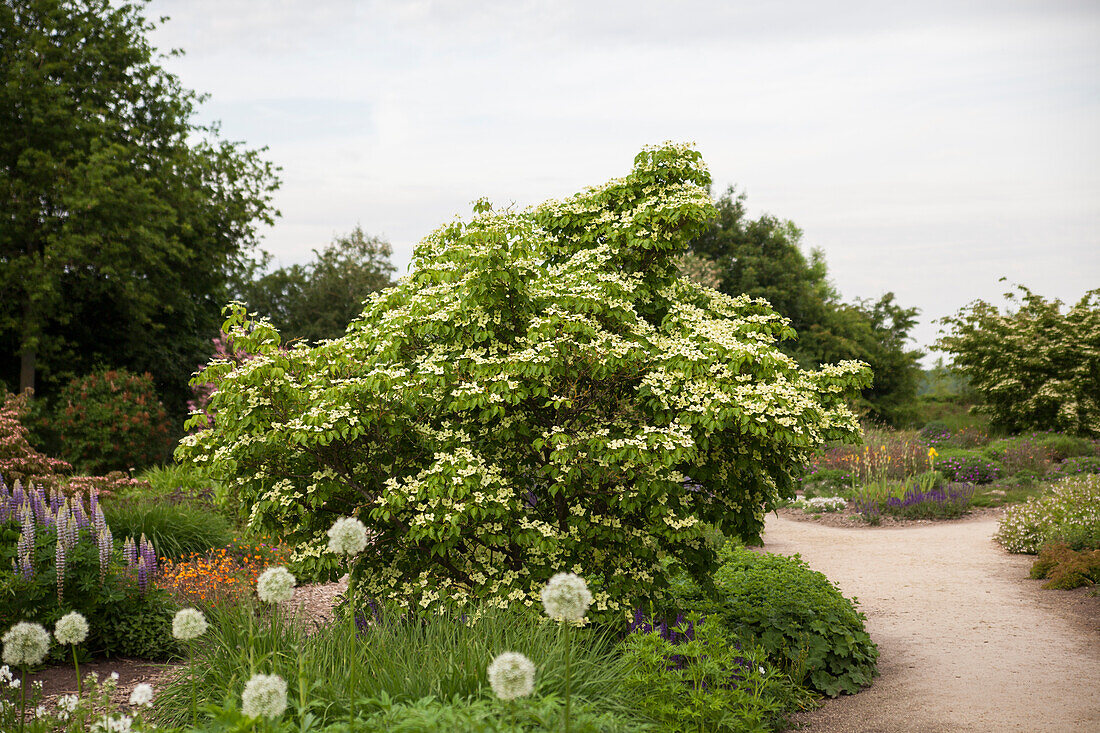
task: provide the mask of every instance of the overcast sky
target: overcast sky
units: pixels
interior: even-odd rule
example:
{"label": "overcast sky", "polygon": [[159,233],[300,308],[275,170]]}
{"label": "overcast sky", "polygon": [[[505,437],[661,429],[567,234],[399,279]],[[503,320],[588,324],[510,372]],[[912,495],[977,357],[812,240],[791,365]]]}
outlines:
{"label": "overcast sky", "polygon": [[627,173],[640,146],[669,139],[696,142],[711,170],[716,193],[733,183],[747,193],[750,211],[792,220],[805,231],[804,245],[824,249],[832,278],[845,299],[876,298],[888,290],[923,313],[914,338],[923,347],[936,339],[935,320],[978,298],[999,300],[1007,279],[1072,302],[1100,282],[1100,2],[827,2],[813,1],[607,2],[280,0],[153,0],[148,15],[172,17],[152,35],[155,46],[183,48],[187,55],[165,62],[187,87],[212,95],[200,111],[203,121],[220,120],[224,136],[269,148],[268,157],[282,168],[283,185],[275,201],[283,215],[262,241],[282,265],[309,260],[310,252],[357,225],[392,242],[399,271],[405,272],[415,242],[457,213],[466,217],[475,198],[528,205]]}

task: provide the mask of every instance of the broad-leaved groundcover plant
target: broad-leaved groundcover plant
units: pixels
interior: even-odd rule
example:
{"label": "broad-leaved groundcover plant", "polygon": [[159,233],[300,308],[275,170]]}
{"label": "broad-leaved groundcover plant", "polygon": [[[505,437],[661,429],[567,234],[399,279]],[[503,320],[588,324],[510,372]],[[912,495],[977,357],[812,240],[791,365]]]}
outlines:
{"label": "broad-leaved groundcover plant", "polygon": [[844,402],[871,378],[862,362],[845,362],[806,372],[776,347],[795,333],[762,299],[731,298],[680,276],[675,261],[714,212],[702,157],[690,146],[667,144],[642,150],[628,175],[569,197],[521,210],[497,210],[480,200],[470,221],[453,220],[424,239],[415,250],[411,274],[367,300],[362,314],[340,339],[282,349],[276,329],[233,307],[225,327],[235,345],[257,356],[243,364],[214,359],[195,379],[217,385],[210,404],[219,416],[214,426],[184,439],[179,457],[213,465],[238,491],[253,528],[276,532],[298,547],[297,573],[336,569],[326,533],[338,516],[355,516],[368,527],[372,543],[356,560],[354,578],[366,596],[425,608],[486,598],[498,604],[537,604],[539,590],[555,572],[583,573],[593,592],[592,613],[626,615],[640,600],[660,595],[672,566],[702,577],[716,568],[715,552],[703,541],[704,524],[741,538],[759,534],[766,509],[793,493],[794,471],[828,440],[856,440],[858,423]]}

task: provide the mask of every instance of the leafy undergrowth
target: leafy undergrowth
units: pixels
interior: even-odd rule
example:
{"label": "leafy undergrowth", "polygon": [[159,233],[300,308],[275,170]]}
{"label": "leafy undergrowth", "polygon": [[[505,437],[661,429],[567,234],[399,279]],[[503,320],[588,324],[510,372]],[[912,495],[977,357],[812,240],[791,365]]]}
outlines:
{"label": "leafy undergrowth", "polygon": [[1033,579],[1049,579],[1042,588],[1068,590],[1100,582],[1100,549],[1088,550],[1075,550],[1064,542],[1056,541],[1045,544],[1038,558],[1032,566],[1031,575]]}

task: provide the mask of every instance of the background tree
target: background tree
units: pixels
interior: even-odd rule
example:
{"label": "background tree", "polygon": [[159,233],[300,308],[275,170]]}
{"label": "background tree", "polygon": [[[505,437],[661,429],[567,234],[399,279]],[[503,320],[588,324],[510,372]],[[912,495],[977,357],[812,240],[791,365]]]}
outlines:
{"label": "background tree", "polygon": [[874,384],[862,391],[860,405],[873,418],[897,425],[909,418],[921,373],[919,362],[921,352],[906,347],[918,310],[899,307],[892,292],[884,295],[877,301],[858,300],[845,304],[829,279],[823,252],[814,248],[807,257],[801,246],[802,231],[792,223],[765,214],[756,220],[747,217],[744,194],[731,187],[715,203],[717,212],[707,229],[691,242],[691,254],[715,264],[717,271],[706,269],[690,259],[681,268],[685,274],[730,296],[744,294],[765,299],[781,314],[789,318],[798,338],[783,343],[781,348],[806,368],[852,358],[868,363],[874,374]]}
{"label": "background tree", "polygon": [[1016,307],[1003,313],[997,307],[979,299],[939,322],[947,328],[935,346],[952,355],[953,367],[969,380],[969,386],[981,401],[974,409],[989,415],[992,426],[1011,432],[1030,430],[1058,430],[1088,436],[1100,436],[1100,289],[1088,291],[1077,303],[1063,313],[1061,300],[1049,301],[1018,284],[1019,294],[1011,292],[1004,294]]}
{"label": "background tree", "polygon": [[146,36],[155,26],[143,17],[143,3],[112,3],[107,0],[1,0],[0,5],[0,285],[0,353],[6,354],[0,374],[7,384],[46,392],[99,364],[152,372],[165,402],[182,409],[192,364],[205,357],[208,339],[216,333],[230,265],[254,245],[257,224],[272,222],[271,196],[278,184],[272,165],[241,145],[220,139],[216,128],[193,122],[194,106],[202,99],[163,69]]}
{"label": "background tree", "polygon": [[310,342],[342,336],[347,326],[362,312],[364,300],[373,292],[392,285],[391,275],[396,269],[390,261],[392,246],[376,237],[368,237],[358,224],[349,234],[337,237],[321,251],[313,250],[315,260],[305,265],[294,265],[264,274],[256,274],[267,262],[260,259],[253,270],[243,272],[237,283],[237,298],[248,305],[250,310],[268,317],[286,340],[302,339]]}

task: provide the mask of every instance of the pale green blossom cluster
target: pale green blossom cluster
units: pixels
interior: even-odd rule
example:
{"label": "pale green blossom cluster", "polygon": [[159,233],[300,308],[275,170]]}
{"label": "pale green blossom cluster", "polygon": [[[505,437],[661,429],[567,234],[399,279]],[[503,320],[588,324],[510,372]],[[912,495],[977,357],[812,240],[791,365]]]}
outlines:
{"label": "pale green blossom cluster", "polygon": [[282,350],[274,328],[236,308],[225,325],[237,345],[258,356],[241,366],[214,361],[197,379],[218,385],[211,405],[225,420],[182,441],[181,457],[214,463],[251,507],[249,523],[296,544],[295,561],[334,564],[362,543],[362,533],[330,535],[330,517],[355,513],[378,552],[359,556],[357,572],[366,596],[428,609],[482,598],[500,606],[539,603],[539,588],[553,573],[586,573],[592,582],[591,603],[596,612],[626,614],[639,596],[657,594],[669,566],[684,557],[706,565],[705,525],[748,537],[760,531],[766,509],[794,491],[790,466],[801,465],[824,441],[854,439],[860,428],[845,399],[869,381],[867,368],[851,361],[807,373],[776,347],[794,332],[764,301],[729,297],[679,276],[677,259],[714,211],[708,192],[709,174],[693,146],[667,143],[642,150],[628,176],[520,212],[477,203],[473,219],[445,224],[417,245],[411,274],[368,300],[344,338]]}
{"label": "pale green blossom cluster", "polygon": [[1008,552],[1034,554],[1039,552],[1043,544],[1057,532],[1078,529],[1100,534],[1100,475],[1083,475],[1065,478],[1053,485],[1043,495],[1029,498],[1026,503],[1010,506],[1000,521],[998,530],[994,537]]}

